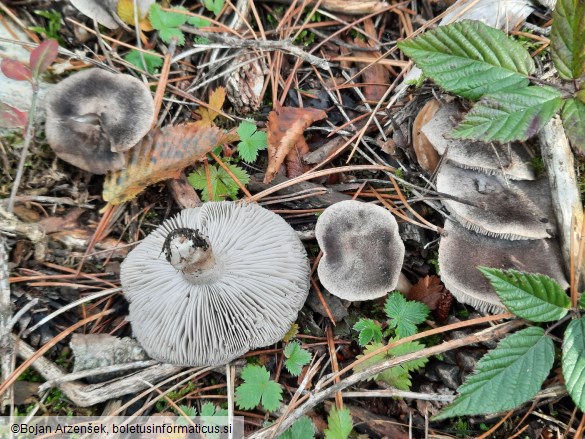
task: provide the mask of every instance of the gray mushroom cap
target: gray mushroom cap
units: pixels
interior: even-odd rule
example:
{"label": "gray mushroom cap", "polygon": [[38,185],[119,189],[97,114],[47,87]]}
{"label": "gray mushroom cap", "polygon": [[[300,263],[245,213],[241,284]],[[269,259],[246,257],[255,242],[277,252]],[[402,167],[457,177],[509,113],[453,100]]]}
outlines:
{"label": "gray mushroom cap", "polygon": [[476,267],[482,266],[503,269],[514,269],[525,272],[545,274],[559,283],[562,288],[567,288],[568,284],[561,263],[562,259],[558,242],[552,239],[513,241],[494,238],[479,234],[467,229],[456,223],[448,220],[445,224],[444,231],[439,247],[439,264],[441,272],[441,279],[447,288],[460,302],[468,304],[480,310],[492,312],[501,312],[505,309],[489,282]]}
{"label": "gray mushroom cap", "polygon": [[315,230],[316,237],[323,254],[318,266],[318,275],[323,286],[332,294],[346,300],[359,301],[381,297],[396,288],[400,278],[404,257],[405,249],[398,230],[398,225],[393,215],[383,207],[357,201],[350,200],[336,203],[329,207],[319,216]]}
{"label": "gray mushroom cap", "polygon": [[427,124],[423,126],[421,130],[429,140],[440,155],[445,155],[449,162],[459,167],[489,174],[501,175],[503,173],[507,178],[517,180],[533,180],[535,176],[534,171],[530,164],[530,158],[524,146],[519,143],[514,143],[502,145],[494,143],[488,143],[466,140],[450,139],[449,135],[456,125],[456,119],[460,117],[462,112],[456,103],[444,103]]}
{"label": "gray mushroom cap", "polygon": [[117,0],[71,0],[71,4],[83,14],[95,20],[100,24],[112,30],[120,27],[118,22],[114,16],[117,6]]}
{"label": "gray mushroom cap", "polygon": [[[198,208],[182,210],[176,217],[166,221],[138,245],[123,262],[121,269],[121,281],[125,296],[130,303],[129,317],[135,336],[152,358],[177,365],[212,366],[224,364],[252,349],[272,344],[282,339],[305,302],[309,289],[309,264],[304,247],[291,227],[279,216],[257,205],[231,202],[209,202]],[[198,257],[198,253],[210,252],[211,256],[195,270],[183,265],[180,271],[172,265],[180,266],[185,260]],[[187,229],[198,230],[197,234],[188,239],[180,235]],[[163,247],[172,250],[166,256]]]}
{"label": "gray mushroom cap", "polygon": [[547,179],[543,178],[536,181],[508,182],[501,176],[485,174],[460,168],[447,163],[442,165],[437,176],[437,191],[450,195],[461,201],[445,198],[443,202],[457,221],[462,225],[476,232],[499,238],[513,240],[550,238],[555,233],[555,221],[551,201],[551,197]]}
{"label": "gray mushroom cap", "polygon": [[126,163],[122,152],[131,148],[149,132],[154,114],[154,103],[149,89],[139,80],[129,75],[111,73],[101,69],[88,69],[70,76],[50,89],[45,99],[46,121],[46,136],[51,147],[60,158],[82,169],[97,174],[101,174],[123,168]]}

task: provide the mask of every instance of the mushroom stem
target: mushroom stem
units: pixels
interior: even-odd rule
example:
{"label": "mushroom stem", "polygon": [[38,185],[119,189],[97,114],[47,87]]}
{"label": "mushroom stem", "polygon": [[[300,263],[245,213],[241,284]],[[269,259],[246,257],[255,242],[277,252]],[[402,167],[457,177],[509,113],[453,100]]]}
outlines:
{"label": "mushroom stem", "polygon": [[401,272],[398,279],[398,282],[395,288],[395,290],[397,290],[402,293],[407,294],[410,290],[412,287],[412,285],[405,275]]}
{"label": "mushroom stem", "polygon": [[167,260],[174,268],[183,272],[184,274],[197,277],[202,271],[209,270],[215,266],[215,259],[213,255],[210,243],[207,237],[195,229],[180,228],[173,231],[167,236],[164,247]]}

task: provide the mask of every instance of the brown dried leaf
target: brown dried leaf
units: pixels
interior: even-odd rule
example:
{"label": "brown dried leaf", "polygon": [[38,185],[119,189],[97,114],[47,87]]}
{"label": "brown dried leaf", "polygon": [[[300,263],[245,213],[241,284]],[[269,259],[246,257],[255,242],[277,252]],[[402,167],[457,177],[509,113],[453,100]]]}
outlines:
{"label": "brown dried leaf", "polygon": [[445,288],[441,282],[439,276],[427,276],[420,278],[416,284],[415,283],[406,296],[408,300],[415,300],[424,303],[432,310],[436,309],[438,303]]}
{"label": "brown dried leaf", "polygon": [[440,102],[435,99],[430,99],[420,111],[415,119],[412,129],[413,145],[414,151],[420,166],[425,170],[432,173],[438,165],[439,161],[439,155],[430,141],[422,130],[423,125],[424,126],[430,121],[441,106]]}
{"label": "brown dried leaf", "polygon": [[304,138],[304,132],[306,128],[316,121],[327,118],[326,113],[322,110],[311,108],[303,108],[283,107],[277,111],[273,111],[268,115],[267,128],[268,151],[269,163],[265,176],[264,183],[269,183],[275,176],[284,162],[286,158],[292,162],[290,171],[295,173],[304,166],[301,160],[303,151],[308,152],[308,147]]}
{"label": "brown dried leaf", "polygon": [[133,198],[148,186],[167,179],[179,177],[184,168],[204,158],[207,153],[217,146],[221,145],[233,133],[227,133],[217,127],[202,127],[193,123],[153,130],[126,154],[127,168],[113,172],[107,175],[104,183],[103,194],[103,199],[113,205],[120,204]]}
{"label": "brown dried leaf", "polygon": [[223,87],[218,87],[210,94],[209,103],[209,108],[201,107],[194,112],[201,117],[201,120],[194,122],[196,126],[206,127],[210,127],[214,125],[214,120],[219,114],[224,103],[226,96],[226,89]]}

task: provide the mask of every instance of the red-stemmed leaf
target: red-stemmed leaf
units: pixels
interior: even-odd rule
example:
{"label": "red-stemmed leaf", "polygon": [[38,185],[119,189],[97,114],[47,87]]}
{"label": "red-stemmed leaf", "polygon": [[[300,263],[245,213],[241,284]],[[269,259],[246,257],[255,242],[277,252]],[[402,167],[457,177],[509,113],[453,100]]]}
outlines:
{"label": "red-stemmed leaf", "polygon": [[18,128],[26,126],[28,116],[26,112],[21,111],[9,105],[0,102],[0,127],[5,128]]}
{"label": "red-stemmed leaf", "polygon": [[4,59],[0,61],[0,69],[5,76],[11,79],[19,81],[32,81],[32,73],[30,69],[20,62],[15,60],[9,59]]}
{"label": "red-stemmed leaf", "polygon": [[58,41],[50,39],[45,41],[32,51],[30,55],[30,66],[34,77],[36,78],[48,68],[55,60],[58,54]]}

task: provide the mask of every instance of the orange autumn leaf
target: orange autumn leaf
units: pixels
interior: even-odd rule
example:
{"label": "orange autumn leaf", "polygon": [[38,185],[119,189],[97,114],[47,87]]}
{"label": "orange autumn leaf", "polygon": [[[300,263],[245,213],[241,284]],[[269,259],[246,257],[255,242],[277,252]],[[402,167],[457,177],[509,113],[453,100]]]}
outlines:
{"label": "orange autumn leaf", "polygon": [[209,103],[209,108],[201,107],[194,112],[202,118],[199,121],[195,122],[195,126],[209,127],[214,125],[215,118],[219,115],[219,111],[221,111],[223,105],[226,97],[226,89],[223,87],[218,87],[210,94]]}
{"label": "orange autumn leaf", "polygon": [[304,137],[304,130],[316,121],[324,119],[327,117],[326,113],[322,110],[311,108],[282,107],[278,110],[273,111],[268,115],[267,126],[268,156],[269,162],[263,183],[269,183],[275,176],[283,164],[287,159],[288,176],[293,178],[295,173],[299,172],[299,167],[304,166],[301,161],[302,156],[308,152],[308,146]]}
{"label": "orange autumn leaf", "polygon": [[148,186],[167,179],[179,177],[184,168],[204,158],[207,153],[225,142],[232,134],[216,127],[201,127],[191,123],[161,129],[157,128],[152,130],[139,143],[126,153],[127,167],[121,170],[109,173],[104,182],[103,199],[113,205],[120,204],[135,197]]}

